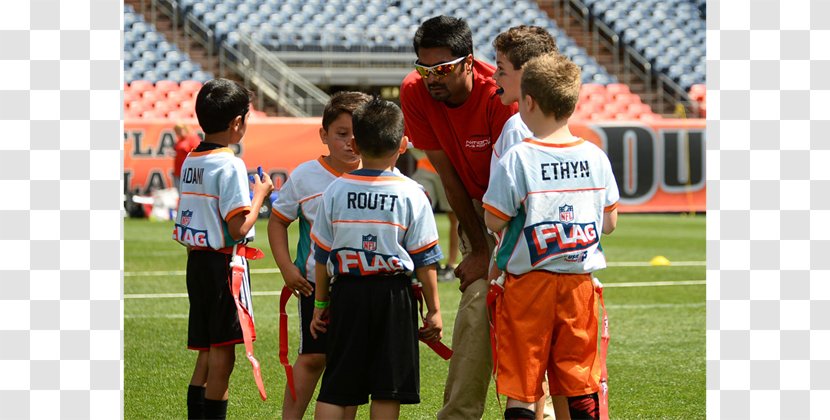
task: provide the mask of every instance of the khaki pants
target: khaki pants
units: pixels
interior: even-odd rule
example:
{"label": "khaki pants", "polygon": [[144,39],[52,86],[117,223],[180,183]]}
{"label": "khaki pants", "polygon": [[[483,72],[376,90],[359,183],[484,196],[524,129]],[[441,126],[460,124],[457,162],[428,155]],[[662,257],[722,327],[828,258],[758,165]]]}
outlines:
{"label": "khaki pants", "polygon": [[[444,392],[444,405],[437,415],[438,420],[451,419],[480,419],[483,415],[492,369],[492,361],[486,303],[486,298],[489,287],[488,281],[484,278],[471,283],[462,294],[454,326],[452,342],[453,355],[449,363],[449,369]],[[480,225],[488,241],[488,249],[491,253],[495,245],[492,236],[487,233],[483,220],[483,210],[479,201],[473,200],[476,211],[480,221]],[[460,249],[464,257],[472,251],[467,235],[460,228]]]}

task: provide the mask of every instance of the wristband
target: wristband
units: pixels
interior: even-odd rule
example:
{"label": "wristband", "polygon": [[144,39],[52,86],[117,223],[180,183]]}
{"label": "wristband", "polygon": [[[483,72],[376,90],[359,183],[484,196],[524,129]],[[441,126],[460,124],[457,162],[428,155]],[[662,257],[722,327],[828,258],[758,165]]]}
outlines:
{"label": "wristband", "polygon": [[324,309],[329,307],[330,303],[330,301],[320,301],[315,299],[314,302],[314,306],[315,308]]}

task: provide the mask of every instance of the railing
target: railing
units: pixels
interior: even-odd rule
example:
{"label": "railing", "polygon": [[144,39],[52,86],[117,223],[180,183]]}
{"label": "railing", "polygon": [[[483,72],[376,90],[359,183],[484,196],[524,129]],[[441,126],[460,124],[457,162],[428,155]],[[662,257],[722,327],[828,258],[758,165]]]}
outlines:
{"label": "railing", "polygon": [[322,115],[322,111],[329,99],[328,95],[304,78],[278,58],[269,52],[261,45],[245,34],[240,34],[240,38],[238,43],[234,48],[225,41],[220,48],[219,60],[220,66],[220,74],[224,73],[226,68],[232,69],[248,83],[256,87],[261,95],[267,97],[275,102],[285,111],[294,116],[302,117]]}
{"label": "railing", "polygon": [[[179,35],[179,23],[180,19],[178,9],[178,4],[176,0],[151,0],[150,9],[151,7],[151,23],[156,27],[157,13],[160,12],[169,18],[172,24],[173,39],[171,41],[177,44]],[[142,8],[144,3],[144,0],[142,0]]]}
{"label": "railing", "polygon": [[191,40],[195,40],[203,47],[204,47],[208,56],[214,56],[214,34],[212,30],[201,22],[197,20],[191,15],[187,15],[184,22],[184,28],[186,51],[190,54],[190,44]]}

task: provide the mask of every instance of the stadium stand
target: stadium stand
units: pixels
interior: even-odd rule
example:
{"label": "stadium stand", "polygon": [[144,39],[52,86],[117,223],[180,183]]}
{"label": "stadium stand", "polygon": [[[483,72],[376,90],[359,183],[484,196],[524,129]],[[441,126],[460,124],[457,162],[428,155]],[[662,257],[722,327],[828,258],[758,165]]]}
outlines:
{"label": "stadium stand", "polygon": [[705,0],[581,0],[590,10],[592,18],[599,20],[609,27],[630,47],[649,62],[653,71],[666,76],[686,93],[693,85],[705,83]]}

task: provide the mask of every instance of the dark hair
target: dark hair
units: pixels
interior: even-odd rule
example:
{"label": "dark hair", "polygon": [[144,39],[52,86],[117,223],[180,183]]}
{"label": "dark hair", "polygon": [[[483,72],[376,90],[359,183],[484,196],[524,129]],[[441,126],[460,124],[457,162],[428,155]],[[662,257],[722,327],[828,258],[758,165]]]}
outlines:
{"label": "dark hair", "polygon": [[521,69],[524,64],[531,59],[547,53],[553,53],[558,52],[555,38],[544,28],[536,26],[519,25],[521,26],[511,27],[506,31],[499,34],[493,41],[493,47],[499,52],[505,55],[516,70]]}
{"label": "dark hair", "polygon": [[538,104],[544,116],[552,116],[557,120],[570,117],[573,113],[578,100],[581,83],[581,73],[580,68],[566,57],[557,53],[547,54],[529,60],[525,65],[521,81],[521,89],[522,95],[530,95]]}
{"label": "dark hair", "polygon": [[441,15],[429,19],[423,22],[416,31],[413,41],[414,50],[417,55],[420,48],[449,48],[454,56],[460,57],[469,55],[473,53],[473,43],[471,30],[467,23],[462,19]]}
{"label": "dark hair", "polygon": [[370,158],[375,158],[388,156],[398,150],[404,134],[404,124],[403,115],[398,105],[375,96],[371,101],[363,105],[354,111],[352,115],[354,138],[361,154]]}
{"label": "dark hair", "polygon": [[209,81],[204,84],[197,95],[195,109],[199,124],[205,134],[213,134],[227,130],[232,120],[238,116],[244,116],[248,112],[252,93],[237,82],[222,78],[218,78]]}
{"label": "dark hair", "polygon": [[330,124],[342,114],[345,113],[352,115],[357,108],[364,104],[368,103],[372,98],[371,96],[362,92],[346,91],[334,93],[324,108],[322,120],[322,127],[327,131]]}

